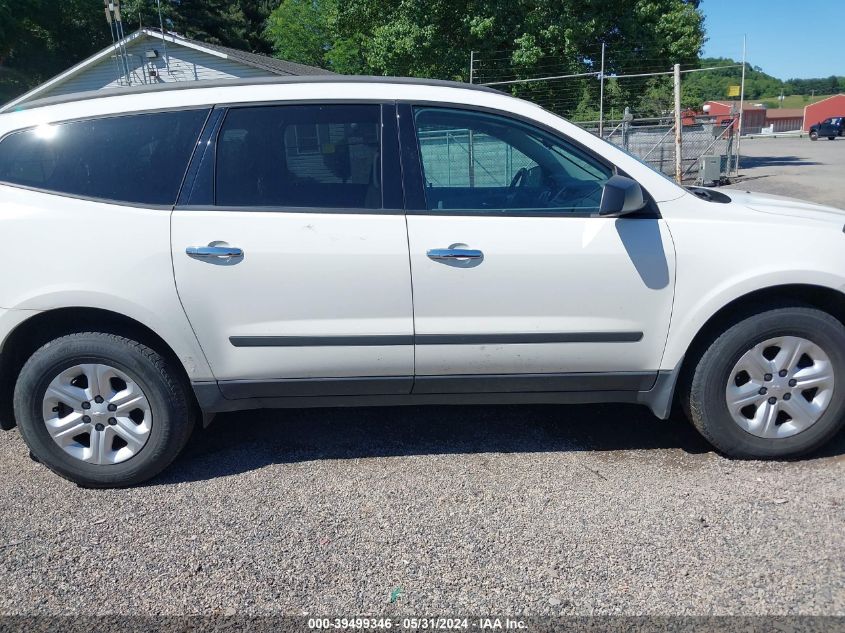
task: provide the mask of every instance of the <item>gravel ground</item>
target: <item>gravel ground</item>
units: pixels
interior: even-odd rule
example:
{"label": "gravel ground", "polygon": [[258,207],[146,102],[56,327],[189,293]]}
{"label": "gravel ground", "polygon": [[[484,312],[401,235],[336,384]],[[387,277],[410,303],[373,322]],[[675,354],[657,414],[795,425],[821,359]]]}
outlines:
{"label": "gravel ground", "polygon": [[[845,433],[814,458],[795,462],[732,462],[713,453],[684,420],[659,421],[638,406],[459,407],[276,411],[227,415],[195,438],[173,468],[145,487],[120,491],[89,491],[59,479],[30,459],[17,431],[0,435],[0,504],[4,529],[0,550],[0,612],[7,614],[304,614],[503,614],[845,614]],[[108,594],[108,600],[92,600],[91,595]]]}
{"label": "gravel ground", "polygon": [[[813,458],[790,462],[731,461],[714,454],[682,418],[661,422],[640,407],[606,406],[447,407],[245,412],[221,416],[209,430],[197,433],[185,453],[165,474],[141,488],[119,491],[80,490],[31,461],[17,431],[0,434],[0,582],[0,614],[173,614],[325,615],[576,614],[828,614],[845,615],[845,432]],[[742,188],[803,197],[844,207],[845,141],[811,143],[806,139],[745,140]]]}

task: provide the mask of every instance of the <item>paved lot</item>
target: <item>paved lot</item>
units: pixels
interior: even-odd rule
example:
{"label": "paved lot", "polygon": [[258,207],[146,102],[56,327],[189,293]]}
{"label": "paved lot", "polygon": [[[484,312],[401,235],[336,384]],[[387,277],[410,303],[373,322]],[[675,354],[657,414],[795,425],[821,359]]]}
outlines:
{"label": "paved lot", "polygon": [[[715,454],[681,418],[662,422],[636,406],[459,407],[278,411],[224,415],[207,431],[197,435],[173,468],[145,487],[122,491],[89,491],[74,487],[31,461],[17,431],[0,434],[0,613],[11,614],[400,614],[845,614],[845,433],[814,458],[792,462],[733,462]],[[745,188],[792,194],[842,206],[845,142],[767,139],[743,142],[743,151],[758,163],[744,162]]]}
{"label": "paved lot", "polygon": [[794,197],[813,201],[845,209],[845,137],[831,141],[824,139],[813,142],[805,138],[765,138],[743,139],[741,143],[740,181],[728,187]]}

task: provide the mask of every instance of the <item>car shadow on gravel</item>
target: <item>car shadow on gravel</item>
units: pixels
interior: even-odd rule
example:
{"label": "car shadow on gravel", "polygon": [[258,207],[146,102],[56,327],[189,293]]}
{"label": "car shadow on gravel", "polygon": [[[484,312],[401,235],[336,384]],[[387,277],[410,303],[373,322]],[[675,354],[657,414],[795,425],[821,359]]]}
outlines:
{"label": "car shadow on gravel", "polygon": [[[354,459],[393,456],[448,454],[608,451],[672,449],[689,454],[707,453],[713,450],[682,416],[675,415],[668,421],[659,420],[643,407],[631,405],[465,406],[391,407],[249,411],[220,415],[208,429],[197,431],[180,458],[150,485],[206,480],[251,471],[273,464],[329,459]],[[841,434],[814,458],[845,454],[845,432]]]}

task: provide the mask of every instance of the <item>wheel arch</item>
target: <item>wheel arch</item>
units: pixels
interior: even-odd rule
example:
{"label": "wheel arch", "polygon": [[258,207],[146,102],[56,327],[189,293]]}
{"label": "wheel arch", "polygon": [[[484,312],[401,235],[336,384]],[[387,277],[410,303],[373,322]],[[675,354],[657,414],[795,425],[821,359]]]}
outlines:
{"label": "wheel arch", "polygon": [[817,308],[829,314],[845,325],[845,293],[829,287],[810,284],[793,283],[766,287],[745,294],[733,299],[713,313],[698,330],[690,342],[677,370],[679,374],[675,397],[687,390],[694,369],[705,350],[721,333],[734,324],[761,311],[769,309],[798,306]]}
{"label": "wheel arch", "polygon": [[164,356],[177,371],[189,397],[198,408],[188,373],[183,363],[171,345],[152,329],[134,318],[107,309],[88,307],[67,307],[38,312],[20,323],[11,331],[2,343],[2,352],[0,356],[0,428],[7,430],[15,426],[12,404],[12,395],[19,372],[31,354],[47,342],[61,336],[77,332],[102,331],[124,336],[145,344]]}

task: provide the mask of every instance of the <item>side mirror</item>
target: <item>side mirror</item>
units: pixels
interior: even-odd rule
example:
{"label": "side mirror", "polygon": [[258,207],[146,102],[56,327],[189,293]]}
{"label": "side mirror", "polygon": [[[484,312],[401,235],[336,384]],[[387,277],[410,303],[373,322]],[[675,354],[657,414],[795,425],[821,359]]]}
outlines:
{"label": "side mirror", "polygon": [[620,216],[632,213],[640,210],[645,206],[645,202],[642,189],[637,182],[624,176],[614,175],[604,184],[599,210],[599,216]]}

